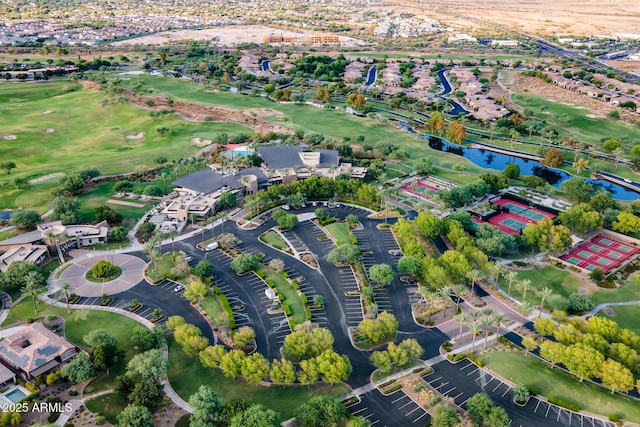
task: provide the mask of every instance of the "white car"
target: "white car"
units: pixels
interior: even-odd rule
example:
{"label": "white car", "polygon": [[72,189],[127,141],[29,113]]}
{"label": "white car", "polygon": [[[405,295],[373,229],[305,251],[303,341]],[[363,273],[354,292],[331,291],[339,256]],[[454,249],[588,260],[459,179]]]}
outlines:
{"label": "white car", "polygon": [[632,183],[632,180],[627,178],[622,179],[624,180],[624,182],[628,183]]}
{"label": "white car", "polygon": [[184,286],[180,284],[176,286],[173,290],[174,293],[178,293],[182,291],[183,289],[184,291]]}
{"label": "white car", "polygon": [[313,201],[315,202],[312,202],[312,206],[315,207],[317,206],[317,202]]}
{"label": "white car", "polygon": [[288,205],[283,205],[282,208],[283,209],[287,211],[290,210],[290,206]]}

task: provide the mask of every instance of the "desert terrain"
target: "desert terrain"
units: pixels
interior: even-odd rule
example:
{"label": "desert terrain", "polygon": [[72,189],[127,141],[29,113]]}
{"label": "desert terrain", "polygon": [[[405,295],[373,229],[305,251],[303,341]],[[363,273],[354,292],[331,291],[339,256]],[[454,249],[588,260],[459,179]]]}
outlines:
{"label": "desert terrain", "polygon": [[499,0],[474,1],[470,0],[442,0],[437,2],[428,0],[388,0],[390,10],[401,10],[438,19],[445,24],[459,28],[478,29],[489,26],[498,25],[533,34],[547,35],[556,33],[578,35],[640,33],[640,5],[637,0],[607,0],[603,1],[589,0],[564,0],[560,1],[540,0],[515,0],[511,1]]}

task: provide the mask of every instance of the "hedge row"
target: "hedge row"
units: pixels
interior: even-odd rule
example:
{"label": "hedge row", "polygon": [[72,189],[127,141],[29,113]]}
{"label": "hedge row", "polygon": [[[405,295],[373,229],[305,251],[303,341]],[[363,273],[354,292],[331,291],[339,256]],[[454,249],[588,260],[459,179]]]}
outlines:
{"label": "hedge row", "polygon": [[218,287],[214,287],[214,292],[218,298],[220,303],[227,314],[229,319],[229,326],[231,330],[235,330],[235,320],[234,316],[233,311],[226,297]]}

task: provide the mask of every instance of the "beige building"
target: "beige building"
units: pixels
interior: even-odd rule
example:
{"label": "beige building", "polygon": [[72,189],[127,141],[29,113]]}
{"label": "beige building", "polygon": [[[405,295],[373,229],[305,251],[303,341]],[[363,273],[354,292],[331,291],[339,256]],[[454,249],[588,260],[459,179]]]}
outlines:
{"label": "beige building", "polygon": [[22,375],[28,379],[47,373],[52,370],[60,368],[76,354],[77,348],[62,337],[50,330],[41,323],[19,325],[16,331],[3,338],[0,342],[0,362]]}
{"label": "beige building", "polygon": [[42,245],[25,245],[21,246],[17,246],[13,247],[1,255],[0,256],[0,271],[5,272],[11,263],[25,261],[29,261],[39,265],[43,262],[47,255],[48,251],[46,246]]}

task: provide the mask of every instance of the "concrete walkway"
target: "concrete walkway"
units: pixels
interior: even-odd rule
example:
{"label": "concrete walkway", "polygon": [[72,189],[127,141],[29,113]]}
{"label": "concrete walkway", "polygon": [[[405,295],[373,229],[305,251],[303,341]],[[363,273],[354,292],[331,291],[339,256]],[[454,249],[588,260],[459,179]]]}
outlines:
{"label": "concrete walkway", "polygon": [[[134,313],[124,310],[111,307],[107,307],[91,305],[82,305],[74,304],[69,307],[73,309],[82,309],[107,311],[123,315],[141,324],[150,329],[153,329],[154,324],[142,317]],[[168,381],[164,381],[164,390],[168,397],[178,406],[191,414],[193,411],[186,401],[185,401],[177,395]],[[62,308],[66,308],[66,304],[57,301],[50,298],[45,294],[40,294],[39,297],[45,303]],[[161,347],[166,360],[168,358],[168,348],[166,344]]]}

